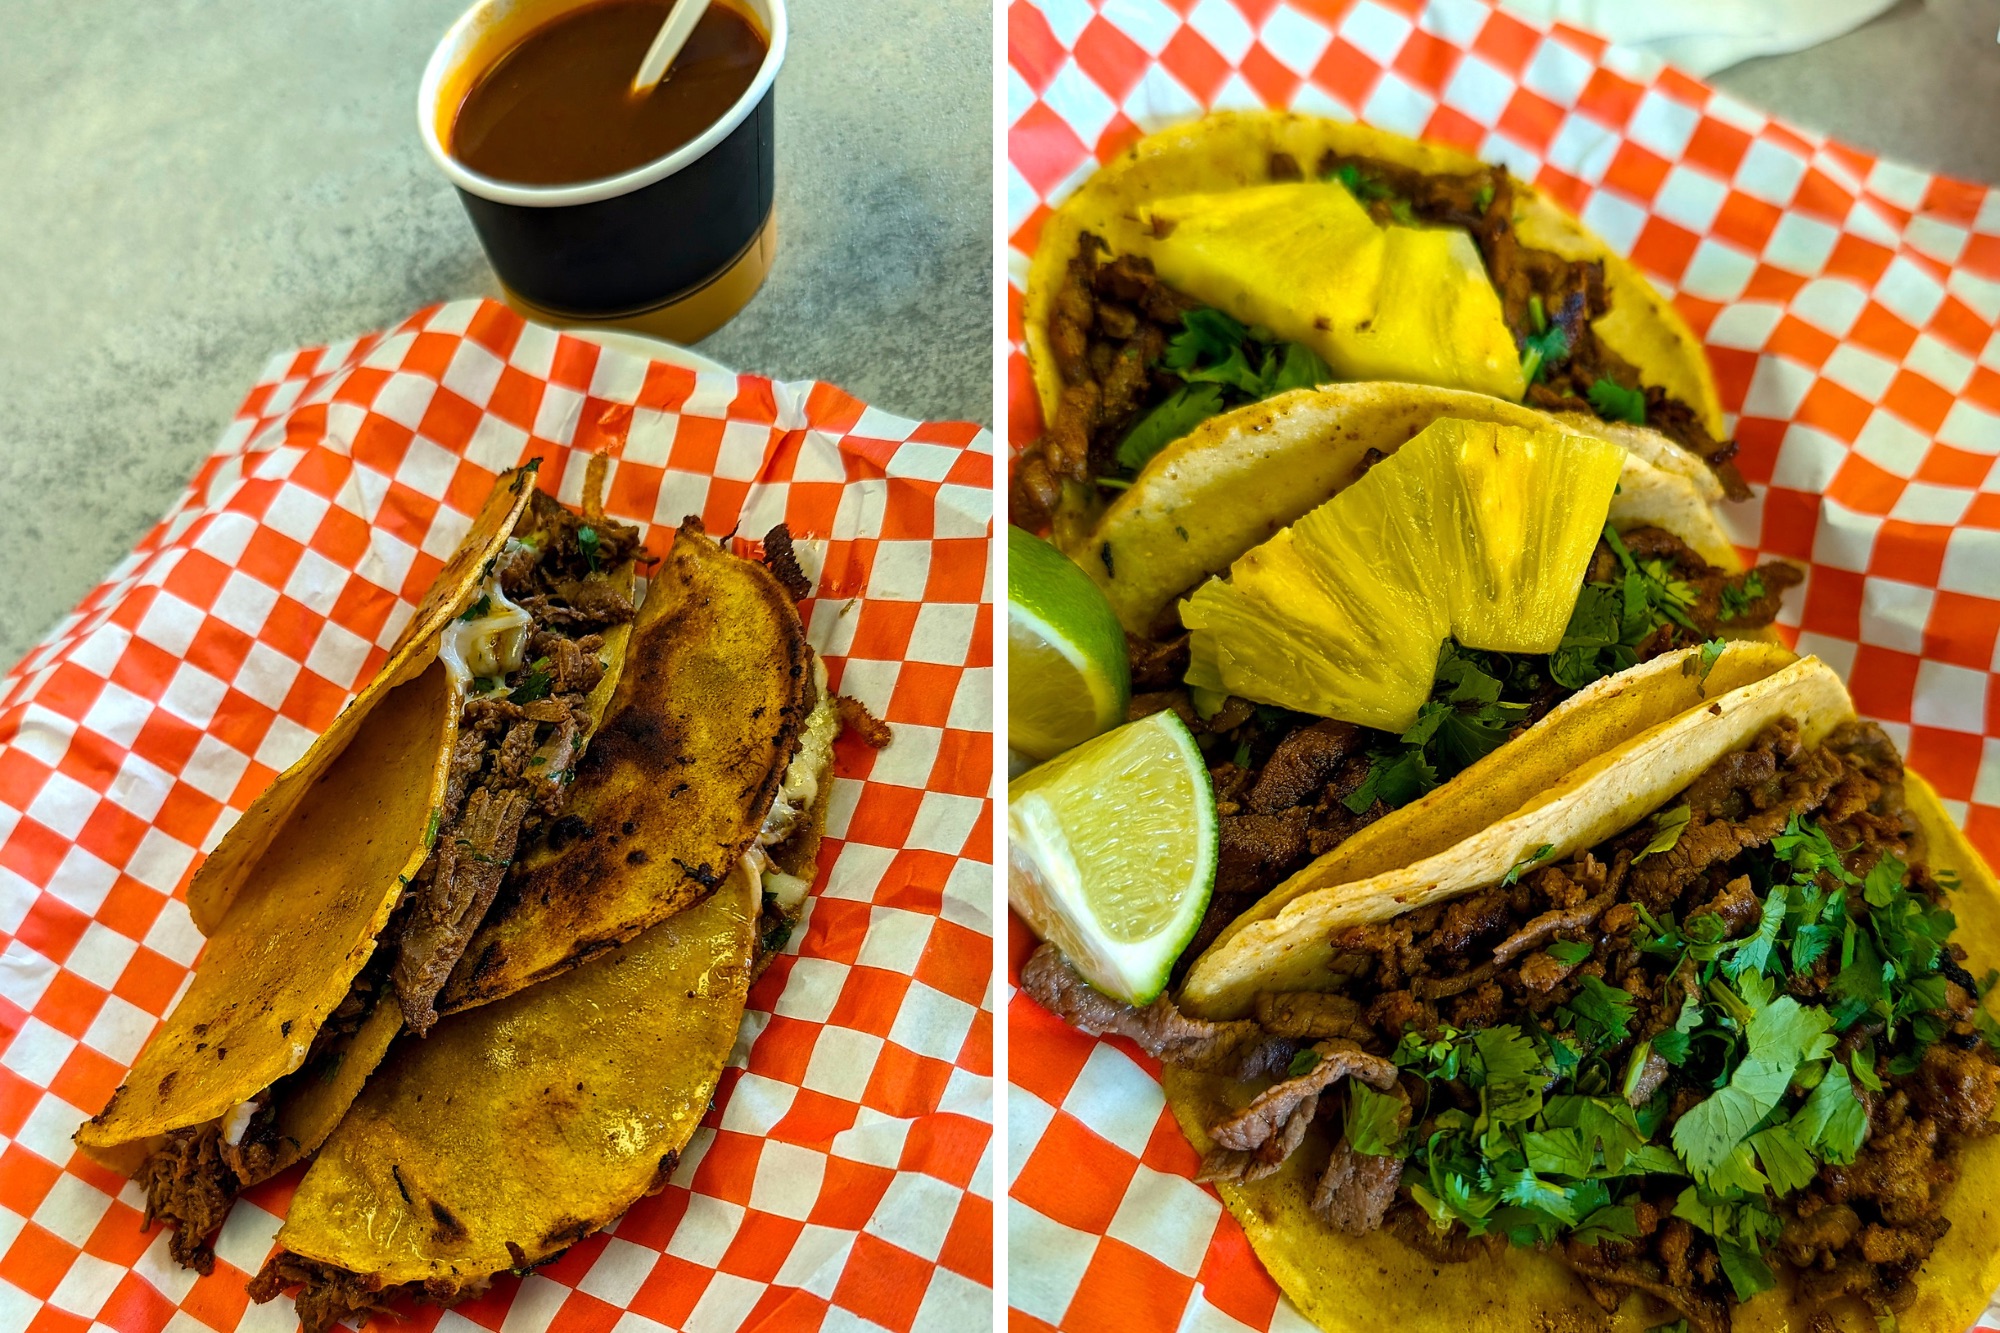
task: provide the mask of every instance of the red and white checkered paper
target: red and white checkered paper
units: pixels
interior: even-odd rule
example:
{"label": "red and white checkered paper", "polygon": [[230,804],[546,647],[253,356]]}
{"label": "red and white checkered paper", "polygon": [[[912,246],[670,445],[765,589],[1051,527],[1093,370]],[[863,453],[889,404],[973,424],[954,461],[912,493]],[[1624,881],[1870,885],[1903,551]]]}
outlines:
{"label": "red and white checkered paper", "polygon": [[72,1151],[71,1132],[105,1101],[185,982],[201,944],[181,895],[198,856],[368,680],[501,470],[540,456],[540,485],[577,504],[589,452],[611,455],[607,511],[641,526],[655,556],[687,513],[715,532],[757,537],[781,519],[798,535],[815,594],[801,609],[833,682],[894,726],[888,750],[841,742],[819,876],[802,930],[758,985],[710,1114],[666,1189],[550,1266],[446,1313],[418,1306],[405,1327],[540,1333],[826,1329],[953,1330],[987,1322],[991,1303],[990,436],[976,427],[895,419],[826,385],[692,371],[609,351],[528,323],[498,304],[467,301],[423,311],[393,330],[273,360],[182,499],[137,549],[0,686],[0,1333],[172,1333],[296,1327],[289,1300],[248,1306],[243,1283],[264,1261],[299,1172],[251,1190],[222,1230],[214,1274],[199,1280],[169,1260],[163,1232],[141,1233],[141,1191]]}
{"label": "red and white checkered paper", "polygon": [[[1784,630],[1847,677],[1860,712],[1882,722],[1992,861],[2000,857],[2000,335],[2000,191],[1918,172],[1774,120],[1678,71],[1572,28],[1522,19],[1481,0],[1010,0],[1009,16],[1010,439],[1017,448],[1041,429],[1019,328],[1026,266],[1049,208],[1139,135],[1217,108],[1280,107],[1350,119],[1457,145],[1529,180],[1571,209],[1668,292],[1707,346],[1755,494],[1723,520],[1747,558],[1784,557],[1810,565],[1806,587],[1786,600]],[[1197,1160],[1162,1103],[1155,1064],[1126,1043],[1085,1039],[1009,991],[1009,1301],[1021,1329],[1304,1329],[1214,1194],[1190,1181]],[[1032,942],[1017,920],[1010,936],[1015,970]]]}

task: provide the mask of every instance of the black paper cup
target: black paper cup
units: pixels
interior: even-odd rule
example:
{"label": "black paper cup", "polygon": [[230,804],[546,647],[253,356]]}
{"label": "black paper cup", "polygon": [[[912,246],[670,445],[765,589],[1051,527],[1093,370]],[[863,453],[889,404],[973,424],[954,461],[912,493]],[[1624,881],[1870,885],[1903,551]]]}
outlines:
{"label": "black paper cup", "polygon": [[452,122],[466,93],[481,74],[531,31],[593,0],[480,0],[447,31],[426,68],[419,96],[419,125],[428,151],[457,191],[509,301],[531,317],[558,324],[617,324],[683,342],[696,341],[733,317],[759,288],[775,254],[774,183],[775,80],[789,37],[785,0],[717,0],[749,13],[768,38],[768,51],[748,89],[715,124],[674,152],[617,176],[559,187],[504,182],[470,170],[447,151]]}

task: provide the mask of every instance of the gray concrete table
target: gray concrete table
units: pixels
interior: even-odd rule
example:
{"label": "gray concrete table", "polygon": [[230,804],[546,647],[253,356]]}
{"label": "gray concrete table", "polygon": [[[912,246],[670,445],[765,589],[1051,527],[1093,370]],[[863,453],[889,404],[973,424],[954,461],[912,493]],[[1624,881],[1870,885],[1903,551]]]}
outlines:
{"label": "gray concrete table", "polygon": [[[375,329],[438,299],[498,292],[460,205],[417,141],[415,91],[433,44],[470,0],[347,0],[314,6],[251,0],[0,0],[0,670],[4,670],[106,573],[177,495],[270,354]],[[744,314],[701,345],[706,354],[740,369],[834,381],[885,411],[992,422],[992,12],[989,0],[792,0],[792,43],[778,89],[778,262]]]}

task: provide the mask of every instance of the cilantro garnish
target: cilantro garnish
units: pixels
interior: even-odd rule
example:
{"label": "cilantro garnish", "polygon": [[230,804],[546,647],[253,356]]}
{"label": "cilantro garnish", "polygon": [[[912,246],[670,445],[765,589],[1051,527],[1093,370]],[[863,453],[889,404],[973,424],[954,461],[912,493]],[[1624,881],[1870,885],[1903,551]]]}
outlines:
{"label": "cilantro garnish", "polygon": [[516,704],[525,704],[545,698],[550,694],[553,678],[550,659],[542,656],[530,665],[528,674],[509,694],[509,701]]}
{"label": "cilantro garnish", "polygon": [[1639,425],[1646,423],[1646,399],[1642,390],[1624,387],[1607,378],[1599,377],[1588,387],[1587,397],[1599,416],[1607,420],[1620,420]]}
{"label": "cilantro garnish", "polygon": [[1763,598],[1768,592],[1759,572],[1753,570],[1744,575],[1740,583],[1726,582],[1721,586],[1720,599],[1721,619],[1726,620],[1737,619],[1746,613],[1753,603]]}
{"label": "cilantro garnish", "polygon": [[[1522,873],[1531,868],[1550,855],[1554,848],[1554,844],[1544,843],[1532,851],[1524,858],[1511,867],[1501,881],[1501,886],[1511,886],[1517,882]],[[1588,954],[1588,947],[1584,945],[1584,954]]]}
{"label": "cilantro garnish", "polygon": [[1363,173],[1357,164],[1350,162],[1341,164],[1323,176],[1323,180],[1339,183],[1364,204],[1391,198],[1394,192],[1386,185]]}
{"label": "cilantro garnish", "polygon": [[1652,855],[1668,851],[1675,847],[1691,818],[1691,807],[1685,803],[1670,809],[1656,813],[1653,821],[1656,832],[1654,836],[1633,858],[1634,865]]}
{"label": "cilantro garnish", "polygon": [[1349,1080],[1345,1135],[1356,1151],[1373,1156],[1401,1156],[1404,1131],[1397,1121],[1404,1107],[1403,1099],[1392,1093],[1383,1093],[1355,1080]]}
{"label": "cilantro garnish", "polygon": [[1620,564],[1620,572],[1616,582],[1584,584],[1561,644],[1550,659],[1549,671],[1555,682],[1573,691],[1637,664],[1637,649],[1663,625],[1672,624],[1690,632],[1695,628],[1687,613],[1697,599],[1694,589],[1676,576],[1664,560],[1634,558],[1614,529],[1607,526],[1602,537]]}
{"label": "cilantro garnish", "polygon": [[1586,975],[1581,980],[1581,989],[1565,1008],[1566,1014],[1574,1019],[1578,1035],[1590,1046],[1615,1044],[1627,1038],[1634,1003],[1628,992],[1609,985],[1596,976]]}
{"label": "cilantro garnish", "polygon": [[467,622],[471,622],[481,619],[489,614],[492,600],[490,594],[482,593],[480,597],[468,607],[466,611],[460,615],[459,620]]}
{"label": "cilantro garnish", "polygon": [[1379,799],[1393,808],[1407,803],[1466,769],[1500,746],[1528,710],[1525,704],[1503,701],[1503,692],[1523,696],[1533,692],[1541,680],[1531,666],[1500,655],[1474,652],[1447,640],[1442,648],[1431,698],[1421,707],[1416,721],[1395,741],[1372,752],[1368,777],[1344,802],[1352,812],[1363,813]]}
{"label": "cilantro garnish", "polygon": [[1309,1047],[1300,1050],[1293,1056],[1287,1067],[1287,1076],[1294,1078],[1310,1073],[1320,1062],[1321,1056],[1318,1051]]}
{"label": "cilantro garnish", "polygon": [[1136,471],[1170,442],[1184,437],[1206,419],[1228,409],[1293,389],[1313,386],[1333,379],[1331,370],[1309,347],[1277,338],[1267,330],[1247,326],[1218,310],[1200,307],[1182,315],[1183,330],[1171,339],[1159,365],[1185,382],[1137,422],[1122,439],[1115,453],[1119,467]]}
{"label": "cilantro garnish", "polygon": [[1566,967],[1573,967],[1588,958],[1592,952],[1592,947],[1588,942],[1557,940],[1548,945],[1545,951]]}
{"label": "cilantro garnish", "polygon": [[586,559],[590,572],[597,572],[599,565],[599,556],[600,538],[595,529],[589,526],[581,526],[577,532],[579,546]]}
{"label": "cilantro garnish", "polygon": [[1567,359],[1572,351],[1568,334],[1561,325],[1551,325],[1541,331],[1522,338],[1521,370],[1525,383],[1532,384],[1542,379],[1544,370],[1550,365]]}

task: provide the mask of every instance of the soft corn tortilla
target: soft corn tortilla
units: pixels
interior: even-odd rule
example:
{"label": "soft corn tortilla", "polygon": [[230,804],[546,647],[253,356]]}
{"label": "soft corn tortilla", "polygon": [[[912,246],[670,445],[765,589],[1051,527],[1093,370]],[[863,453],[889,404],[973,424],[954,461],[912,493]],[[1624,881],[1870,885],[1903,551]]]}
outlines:
{"label": "soft corn tortilla", "polygon": [[[1283,112],[1221,112],[1144,137],[1095,173],[1043,223],[1029,274],[1024,322],[1028,354],[1045,422],[1054,419],[1062,388],[1049,341],[1055,299],[1081,234],[1088,231],[1108,244],[1113,254],[1146,255],[1151,238],[1140,219],[1147,204],[1173,196],[1265,184],[1271,155],[1283,151],[1308,168],[1328,152],[1366,156],[1435,175],[1476,171],[1480,161],[1458,150],[1347,122]],[[1712,437],[1727,438],[1720,399],[1700,343],[1669,302],[1637,270],[1567,212],[1521,181],[1515,232],[1523,244],[1571,259],[1602,260],[1612,309],[1593,325],[1605,344],[1639,369],[1643,379],[1692,406]]]}
{"label": "soft corn tortilla", "polygon": [[1057,543],[1101,587],[1125,630],[1141,638],[1174,628],[1174,601],[1354,482],[1369,451],[1388,456],[1439,419],[1449,418],[1539,430],[1560,429],[1610,440],[1629,454],[1609,516],[1619,530],[1651,524],[1673,532],[1711,564],[1735,573],[1742,564],[1709,506],[1723,499],[1720,485],[1704,464],[1651,430],[1540,411],[1468,391],[1404,384],[1356,383],[1295,390],[1211,418],[1152,458],[1125,491],[1088,527],[1057,526]]}
{"label": "soft corn tortilla", "polygon": [[258,865],[257,892],[243,896],[211,937],[189,989],[147,1045],[107,1108],[81,1128],[76,1141],[87,1155],[112,1169],[132,1174],[165,1132],[217,1120],[300,1066],[315,1035],[370,957],[407,878],[416,874],[428,853],[426,833],[443,804],[447,772],[439,757],[449,754],[459,719],[442,665],[434,662],[417,679],[383,693],[343,750],[300,791],[295,809]]}
{"label": "soft corn tortilla", "polygon": [[[1385,1328],[1504,1333],[1533,1328],[1548,1333],[1639,1333],[1662,1322],[1635,1296],[1607,1319],[1558,1260],[1535,1250],[1506,1246],[1459,1264],[1436,1264],[1383,1230],[1356,1237],[1337,1232],[1311,1212],[1309,1204],[1328,1157],[1328,1144],[1314,1136],[1273,1177],[1248,1185],[1220,1184],[1218,1190],[1268,1271],[1302,1312],[1327,1333],[1370,1333]],[[1963,1333],[1985,1308],[2000,1276],[2000,1135],[1969,1141],[1960,1159],[1960,1176],[1944,1214],[1953,1225],[1919,1273],[1917,1303],[1896,1318],[1900,1333]],[[1959,888],[1949,899],[1959,927],[1954,939],[1969,951],[1966,967],[1977,976],[2000,961],[2000,885],[1919,775],[1905,773],[1905,801],[1919,821],[1931,869],[1958,874]],[[1770,709],[1732,707],[1725,718],[1712,720],[1673,763],[1643,759],[1644,739],[1621,752],[1644,777],[1631,799],[1582,803],[1571,811],[1579,827],[1598,813],[1588,806],[1615,804],[1621,815],[1603,833],[1585,832],[1560,840],[1561,855],[1615,833],[1670,800],[1687,778],[1748,739],[1741,727]],[[1164,1087],[1177,1119],[1198,1153],[1210,1150],[1207,1128],[1254,1097],[1263,1085],[1168,1068]],[[1732,1327],[1740,1333],[1787,1333],[1803,1326],[1789,1293],[1789,1269],[1779,1289],[1735,1308]],[[1819,688],[1800,698],[1814,711],[1804,731],[1811,742],[1854,715],[1845,697]],[[1823,1333],[1876,1333],[1876,1321],[1857,1301],[1829,1309]],[[1764,694],[1767,706],[1792,690],[1776,677],[1740,692]],[[1458,884],[1460,893],[1498,878],[1483,872]],[[1363,897],[1372,889],[1357,883],[1338,892]],[[1493,860],[1467,853],[1490,871]]]}
{"label": "soft corn tortilla", "polygon": [[779,580],[762,565],[732,555],[692,522],[681,527],[635,622],[625,670],[609,713],[581,763],[568,815],[575,840],[540,844],[521,857],[438,1001],[441,1013],[483,1004],[549,978],[673,915],[706,893],[751,850],[795,751],[817,696],[811,654],[796,608]]}
{"label": "soft corn tortilla", "polygon": [[487,564],[503,547],[535,493],[533,481],[541,460],[535,459],[499,478],[461,543],[433,581],[418,609],[396,640],[383,667],[294,765],[277,778],[237,821],[201,865],[188,889],[187,902],[196,927],[212,937],[286,820],[316,780],[335,761],[390,690],[416,676],[435,658],[441,629],[468,604]]}
{"label": "soft corn tortilla", "polygon": [[758,906],[756,878],[740,866],[706,900],[555,980],[470,1012],[445,1018],[424,1041],[404,1040],[362,1094],[302,1180],[277,1241],[296,1255],[365,1276],[383,1286],[424,1281],[439,1299],[492,1274],[538,1262],[601,1228],[665,1183],[707,1108],[743,1013]]}
{"label": "soft corn tortilla", "polygon": [[[1742,744],[1779,716],[1797,719],[1806,743],[1815,744],[1853,711],[1838,674],[1817,658],[1798,659],[1764,644],[1725,647],[1705,682],[1680,670],[1698,648],[1671,654],[1581,692],[1524,735],[1439,789],[1446,799],[1412,803],[1296,874],[1243,915],[1199,958],[1183,983],[1182,1007],[1205,1017],[1236,1017],[1248,1012],[1258,991],[1322,988],[1332,983],[1333,931],[1381,920],[1490,884],[1546,845],[1542,860],[1560,859],[1597,843],[1659,806],[1656,793],[1679,791],[1723,750]],[[1445,843],[1433,831],[1470,832],[1461,841]]]}

